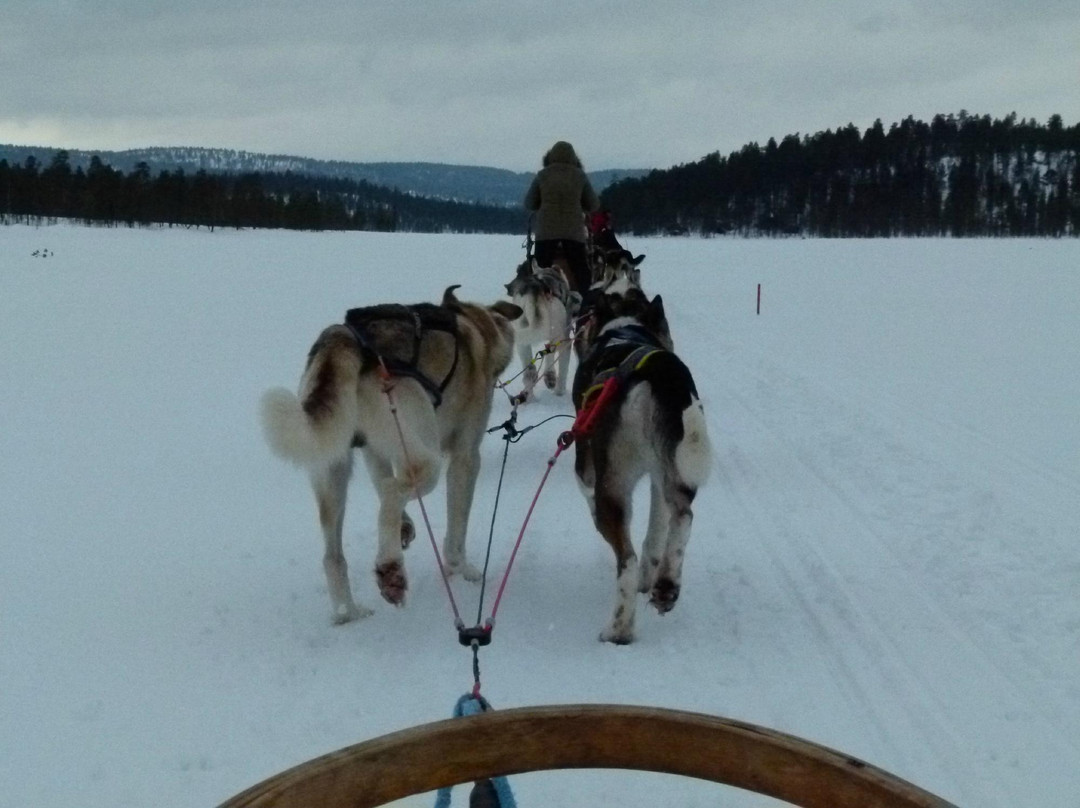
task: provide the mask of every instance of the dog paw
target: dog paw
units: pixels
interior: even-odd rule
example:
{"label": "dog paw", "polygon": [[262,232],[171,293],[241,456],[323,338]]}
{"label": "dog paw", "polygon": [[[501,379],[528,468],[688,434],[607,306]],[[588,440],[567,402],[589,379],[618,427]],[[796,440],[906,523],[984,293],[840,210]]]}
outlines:
{"label": "dog paw", "polygon": [[339,604],[334,613],[332,621],[334,625],[343,625],[353,621],[366,618],[374,614],[373,610],[365,607],[360,607],[355,604]]}
{"label": "dog paw", "polygon": [[525,385],[529,390],[536,383],[539,375],[538,371],[535,366],[530,365],[525,371],[523,377]]}
{"label": "dog paw", "polygon": [[668,578],[660,578],[652,588],[650,596],[650,603],[659,613],[663,614],[669,612],[675,605],[679,597],[680,591],[680,586]]}
{"label": "dog paw", "polygon": [[403,564],[397,560],[377,565],[375,571],[378,587],[383,598],[393,605],[403,605],[407,588],[407,581]]}
{"label": "dog paw", "polygon": [[557,378],[554,371],[546,371],[543,376],[544,385],[549,389],[555,389],[557,382]]}
{"label": "dog paw", "polygon": [[627,645],[632,643],[634,639],[633,628],[626,626],[617,626],[613,624],[600,633],[599,640],[603,642],[608,642],[617,645]]}

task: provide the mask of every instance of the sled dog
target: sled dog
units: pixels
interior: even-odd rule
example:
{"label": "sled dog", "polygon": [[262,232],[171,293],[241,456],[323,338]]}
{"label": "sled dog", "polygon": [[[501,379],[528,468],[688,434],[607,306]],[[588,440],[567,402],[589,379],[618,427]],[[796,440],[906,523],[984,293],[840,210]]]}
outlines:
{"label": "sled dog", "polygon": [[383,599],[401,606],[407,589],[403,550],[416,532],[403,507],[410,498],[431,492],[440,476],[443,455],[447,455],[447,528],[442,551],[447,570],[474,581],[480,575],[466,560],[464,541],[480,460],[479,447],[491,411],[494,382],[512,359],[513,322],[522,312],[516,305],[502,300],[488,307],[459,301],[450,286],[439,304],[387,304],[349,310],[344,324],[326,327],[310,350],[297,395],[284,388],[269,389],[262,398],[262,421],[267,442],[275,454],[305,468],[309,473],[325,543],[324,565],[335,623],[345,623],[372,613],[354,603],[342,548],[342,532],[348,483],[353,469],[353,448],[359,448],[379,499],[375,577]]}
{"label": "sled dog", "polygon": [[595,336],[599,327],[593,314],[595,301],[606,295],[614,295],[623,296],[632,289],[642,291],[640,265],[646,257],[644,254],[635,256],[628,251],[622,249],[599,254],[600,263],[593,266],[594,281],[584,297],[580,315],[575,322],[574,351],[580,361],[584,353],[584,346],[588,345]]}
{"label": "sled dog", "polygon": [[[538,378],[542,377],[546,386],[560,396],[565,395],[571,354],[569,343],[570,321],[581,302],[581,295],[571,291],[563,271],[557,267],[539,267],[535,260],[527,259],[517,267],[515,278],[505,286],[507,293],[524,314],[514,322],[516,350],[524,368],[524,386],[519,399],[525,401],[531,398]],[[547,348],[538,370],[534,361],[535,353],[541,347]]]}
{"label": "sled dog", "polygon": [[[660,295],[651,300],[639,289],[629,289],[625,295],[605,295],[596,299],[594,316],[597,327],[574,377],[573,402],[579,412],[598,406],[594,432],[576,437],[575,473],[598,531],[614,550],[616,562],[616,601],[613,617],[599,638],[621,645],[633,641],[637,592],[649,593],[649,601],[661,614],[671,610],[679,597],[683,559],[693,520],[692,504],[699,487],[706,481],[713,461],[704,413],[691,373],[675,353]],[[640,563],[629,535],[633,489],[645,474],[650,477],[650,510]],[[611,395],[601,395],[605,385],[611,386]]]}
{"label": "sled dog", "polygon": [[644,254],[636,256],[625,250],[618,250],[604,253],[593,283],[589,291],[595,295],[598,291],[603,293],[624,295],[630,288],[642,289],[640,265],[646,257]]}

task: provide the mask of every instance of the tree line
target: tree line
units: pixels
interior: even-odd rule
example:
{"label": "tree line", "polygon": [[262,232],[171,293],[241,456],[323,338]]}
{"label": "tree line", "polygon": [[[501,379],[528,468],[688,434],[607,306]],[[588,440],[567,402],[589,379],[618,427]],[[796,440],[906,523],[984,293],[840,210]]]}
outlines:
{"label": "tree line", "polygon": [[[601,193],[601,203],[613,213],[617,231],[640,235],[673,234],[799,235],[829,237],[932,236],[1080,236],[1080,124],[1068,128],[1056,114],[1044,124],[1010,115],[1001,119],[961,114],[937,116],[928,124],[910,116],[886,130],[879,119],[864,132],[852,125],[811,135],[790,135],[762,146],[751,143],[725,157],[716,152],[694,162],[616,182]],[[283,172],[211,173],[162,170],[154,177],[145,161],[125,173],[96,158],[73,169],[68,152],[60,150],[45,165],[31,154],[22,163],[0,159],[0,219],[10,222],[65,218],[106,225],[369,230],[427,232],[524,233],[527,220],[522,208],[444,200],[401,192],[358,179]]]}
{"label": "tree line", "polygon": [[314,230],[359,230],[433,232],[523,232],[525,219],[522,211],[498,206],[424,198],[358,180],[273,172],[240,174],[173,171],[161,171],[154,177],[144,161],[126,173],[111,167],[94,155],[85,169],[71,166],[68,152],[60,149],[46,166],[32,155],[16,165],[0,159],[0,215],[6,222],[37,222],[62,218],[108,226],[157,224],[188,227],[275,228]]}
{"label": "tree line", "polygon": [[1080,125],[1066,127],[1058,114],[1044,124],[1010,115],[998,120],[962,112],[958,115],[938,115],[929,124],[909,117],[885,130],[880,119],[862,133],[853,125],[808,136],[790,135],[763,147],[754,142],[725,157],[716,152],[696,162],[615,183],[602,193],[602,203],[613,212],[617,229],[637,234],[728,233],[747,235],[798,235],[832,237],[930,236],[1080,236]]}

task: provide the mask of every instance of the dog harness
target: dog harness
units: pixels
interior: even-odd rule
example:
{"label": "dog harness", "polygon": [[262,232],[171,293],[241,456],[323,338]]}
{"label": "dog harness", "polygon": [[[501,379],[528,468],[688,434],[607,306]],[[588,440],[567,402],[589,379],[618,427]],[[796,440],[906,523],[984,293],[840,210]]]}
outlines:
{"label": "dog harness", "polygon": [[546,294],[559,300],[567,309],[574,309],[580,302],[580,294],[570,291],[569,285],[561,271],[553,267],[540,267],[535,271],[534,276],[544,288]]}
{"label": "dog harness", "polygon": [[589,386],[584,390],[574,424],[570,431],[574,438],[589,438],[611,400],[633,375],[640,372],[651,357],[666,351],[648,331],[638,325],[626,325],[601,334],[596,345],[590,353],[590,358],[598,356],[597,369]]}
{"label": "dog harness", "polygon": [[[414,379],[421,384],[431,397],[434,408],[440,407],[442,397],[455,372],[459,357],[459,336],[456,314],[442,306],[426,303],[412,305],[386,304],[347,310],[345,324],[362,350],[373,354],[392,376],[405,376]],[[418,368],[422,339],[427,331],[440,331],[451,334],[454,339],[454,357],[449,371],[444,379],[438,384]],[[373,322],[399,321],[412,326],[412,354],[408,359],[386,356],[377,345],[371,330]]]}

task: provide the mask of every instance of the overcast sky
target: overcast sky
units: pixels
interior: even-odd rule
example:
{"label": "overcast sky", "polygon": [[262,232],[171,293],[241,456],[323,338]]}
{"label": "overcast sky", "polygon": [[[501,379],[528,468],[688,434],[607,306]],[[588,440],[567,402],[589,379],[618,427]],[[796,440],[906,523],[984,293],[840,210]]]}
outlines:
{"label": "overcast sky", "polygon": [[354,161],[427,161],[535,170],[543,152],[557,138],[573,141],[587,168],[665,167],[792,133],[808,134],[852,123],[862,129],[880,117],[886,126],[910,114],[927,121],[936,113],[1016,114],[1042,121],[1059,112],[1069,126],[1080,121],[1080,0],[729,0],[639,0],[582,2],[481,0],[0,0],[0,142],[101,150],[170,145],[206,146]]}

